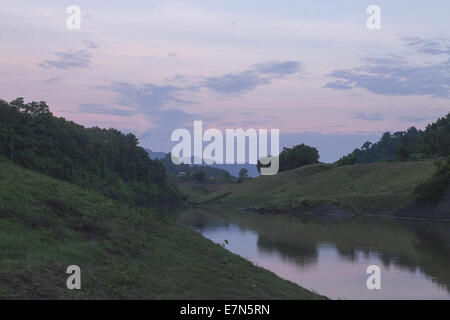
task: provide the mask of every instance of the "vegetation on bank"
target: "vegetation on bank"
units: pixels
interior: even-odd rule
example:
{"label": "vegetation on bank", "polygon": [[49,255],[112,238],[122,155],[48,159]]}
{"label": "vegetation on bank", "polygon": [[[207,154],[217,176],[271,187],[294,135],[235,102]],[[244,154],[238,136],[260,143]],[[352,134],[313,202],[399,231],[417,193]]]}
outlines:
{"label": "vegetation on bank", "polygon": [[444,161],[440,162],[436,162],[437,168],[432,177],[415,188],[415,192],[419,200],[435,203],[439,202],[443,197],[445,193],[449,190],[450,182],[450,157]]}
{"label": "vegetation on bank", "polygon": [[[153,209],[138,207],[104,197],[98,193],[27,170],[0,158],[0,222],[2,229],[0,236],[0,299],[218,299],[316,299],[321,297],[280,278],[268,271],[258,267],[204,238],[195,232],[172,222],[169,216]],[[66,268],[70,265],[78,265],[81,269],[81,290],[67,290],[66,285]]]}
{"label": "vegetation on bank", "polygon": [[81,187],[98,191],[110,198],[136,205],[150,206],[155,204],[180,201],[180,195],[175,185],[169,181],[166,170],[160,161],[150,159],[146,151],[138,145],[138,139],[132,134],[124,134],[115,129],[87,128],[62,118],[54,117],[45,102],[35,102],[25,103],[21,97],[9,103],[0,99],[0,154],[22,166],[58,179],[73,183]]}
{"label": "vegetation on bank", "polygon": [[197,204],[211,204],[235,208],[259,208],[300,211],[309,210],[322,204],[330,204],[345,208],[356,213],[375,213],[391,214],[411,203],[415,196],[414,189],[433,175],[434,169],[434,161],[415,161],[413,162],[392,162],[365,164],[358,164],[350,166],[339,166],[331,164],[315,164],[280,173],[274,176],[262,176],[237,185],[224,185],[217,191],[197,199]]}

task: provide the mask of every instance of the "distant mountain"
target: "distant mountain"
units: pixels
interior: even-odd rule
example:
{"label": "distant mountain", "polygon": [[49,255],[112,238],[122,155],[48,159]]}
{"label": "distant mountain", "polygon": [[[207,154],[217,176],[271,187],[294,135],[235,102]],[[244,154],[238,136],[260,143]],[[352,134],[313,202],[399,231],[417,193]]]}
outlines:
{"label": "distant mountain", "polygon": [[171,159],[170,154],[166,154],[166,158],[160,159],[162,163],[166,169],[169,174],[177,175],[181,173],[191,175],[199,171],[205,172],[206,177],[211,178],[226,178],[231,175],[225,170],[204,164],[202,165],[195,165],[183,164],[177,165],[173,163]]}
{"label": "distant mountain", "polygon": [[[256,177],[260,175],[257,170],[256,165],[248,164],[216,164],[208,165],[204,163],[202,166],[198,165],[196,166],[200,168],[203,167],[208,167],[215,168],[229,172],[233,177],[238,177],[240,169],[245,167],[248,171],[248,177]],[[167,161],[163,161],[163,163],[168,170],[169,173],[192,171],[187,169],[186,165],[178,166],[173,164],[169,164]],[[162,160],[166,157],[168,153],[160,152],[155,152],[147,148],[143,148],[148,152],[150,159],[158,159]],[[192,159],[192,163],[195,161]]]}
{"label": "distant mountain", "polygon": [[153,160],[157,159],[161,159],[165,158],[166,154],[167,153],[161,152],[155,152],[147,148],[144,148],[144,150],[148,153],[149,157]]}
{"label": "distant mountain", "polygon": [[232,176],[238,177],[239,173],[239,172],[242,168],[246,168],[248,171],[248,176],[251,177],[258,177],[259,175],[256,165],[248,164],[214,164],[210,166],[217,168],[228,171]]}

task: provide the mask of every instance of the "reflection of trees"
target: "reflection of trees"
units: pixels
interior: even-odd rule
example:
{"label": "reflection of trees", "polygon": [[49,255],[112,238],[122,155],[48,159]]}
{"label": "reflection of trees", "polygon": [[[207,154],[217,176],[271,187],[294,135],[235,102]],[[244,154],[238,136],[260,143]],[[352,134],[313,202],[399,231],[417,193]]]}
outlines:
{"label": "reflection of trees", "polygon": [[317,263],[319,244],[330,244],[335,247],[341,258],[354,263],[360,254],[366,257],[376,256],[385,267],[394,266],[402,270],[413,272],[419,271],[430,278],[434,282],[450,291],[450,224],[426,221],[402,221],[387,219],[368,218],[338,219],[286,216],[270,216],[246,215],[238,220],[240,227],[253,230],[259,234],[258,245],[260,249],[266,251],[277,252],[286,259],[294,261],[302,266]]}
{"label": "reflection of trees", "polygon": [[302,243],[302,245],[295,243],[286,243],[282,241],[281,242],[273,239],[269,239],[259,236],[258,239],[258,247],[262,252],[276,253],[280,254],[284,259],[295,262],[298,266],[305,267],[308,265],[316,264],[318,259],[318,252],[317,248],[314,243]]}
{"label": "reflection of trees", "polygon": [[402,221],[361,217],[355,218],[317,218],[306,216],[243,214],[239,212],[228,212],[222,215],[200,211],[194,214],[180,215],[184,219],[183,223],[200,230],[219,224],[223,226],[223,221],[229,221],[237,225],[244,230],[250,230],[258,234],[258,248],[263,252],[277,253],[287,260],[292,261],[303,267],[316,264],[318,260],[319,246],[324,244],[334,246],[342,259],[352,262],[356,262],[360,255],[367,257],[375,256],[380,260],[384,267],[394,266],[402,270],[413,272],[419,271],[430,278],[433,282],[450,291],[450,224],[441,222],[419,221]]}
{"label": "reflection of trees", "polygon": [[218,218],[203,211],[192,211],[190,212],[185,212],[178,215],[177,220],[178,223],[188,226],[197,230],[200,232],[204,232],[207,229],[218,225],[228,227],[229,223],[225,221],[218,220]]}

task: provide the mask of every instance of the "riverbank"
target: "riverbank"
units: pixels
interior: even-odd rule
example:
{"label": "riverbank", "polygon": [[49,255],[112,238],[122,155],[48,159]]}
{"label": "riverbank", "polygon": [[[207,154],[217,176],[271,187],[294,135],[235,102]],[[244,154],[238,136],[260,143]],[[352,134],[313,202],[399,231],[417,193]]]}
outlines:
{"label": "riverbank", "polygon": [[[318,164],[302,167],[289,171],[279,173],[274,176],[263,176],[233,185],[224,185],[217,191],[204,195],[199,195],[191,200],[191,205],[196,206],[212,205],[235,209],[253,210],[262,213],[301,213],[317,215],[329,214],[338,215],[380,215],[440,218],[450,217],[450,212],[448,202],[441,204],[435,214],[428,209],[434,209],[429,206],[420,207],[414,200],[414,188],[431,176],[435,170],[434,161],[415,161],[413,162],[397,162],[362,164],[341,167],[330,164]],[[410,204],[416,205],[416,210],[411,210]]]}
{"label": "riverbank", "polygon": [[[322,297],[280,278],[273,273],[258,267],[187,228],[177,224],[167,215],[160,211],[134,207],[108,199],[94,192],[29,171],[0,159],[0,222],[2,230],[0,234],[0,299],[318,299]],[[68,290],[66,286],[66,268],[70,265],[78,265],[81,269],[81,290]]]}

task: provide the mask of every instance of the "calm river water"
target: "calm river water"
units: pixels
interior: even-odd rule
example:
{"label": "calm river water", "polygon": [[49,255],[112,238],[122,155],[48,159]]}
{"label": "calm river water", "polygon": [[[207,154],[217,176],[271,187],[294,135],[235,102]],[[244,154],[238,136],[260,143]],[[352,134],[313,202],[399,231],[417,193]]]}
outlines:
{"label": "calm river water", "polygon": [[[236,210],[209,212],[202,210],[191,210],[181,213],[178,217],[179,222],[194,229],[210,240],[223,245],[229,250],[282,277],[333,299],[450,299],[450,222],[426,221],[410,221],[379,218],[348,217],[344,218],[326,217],[318,218],[288,215],[262,215],[255,213],[246,213]],[[381,290],[369,290],[366,285],[366,281],[369,276],[366,272],[368,265],[378,265],[381,270]]]}

